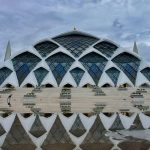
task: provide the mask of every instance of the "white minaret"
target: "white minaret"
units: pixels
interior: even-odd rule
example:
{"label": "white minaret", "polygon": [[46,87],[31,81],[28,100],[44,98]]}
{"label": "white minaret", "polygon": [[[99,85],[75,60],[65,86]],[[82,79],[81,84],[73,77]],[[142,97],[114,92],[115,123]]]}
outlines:
{"label": "white minaret", "polygon": [[133,51],[134,52],[138,54],[138,50],[136,42],[134,42]]}
{"label": "white minaret", "polygon": [[6,48],[6,49],[4,61],[6,61],[10,59],[11,55],[11,47],[10,42],[9,40]]}

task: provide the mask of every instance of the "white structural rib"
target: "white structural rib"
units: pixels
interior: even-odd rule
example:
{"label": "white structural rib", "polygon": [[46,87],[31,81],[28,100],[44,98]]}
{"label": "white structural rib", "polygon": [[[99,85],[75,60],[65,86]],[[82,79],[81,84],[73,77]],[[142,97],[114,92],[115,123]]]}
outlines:
{"label": "white structural rib", "polygon": [[134,85],[133,84],[125,74],[121,71],[119,76],[117,86],[124,85],[122,84],[127,84],[133,87]]}
{"label": "white structural rib", "polygon": [[108,84],[113,87],[114,85],[114,84],[107,74],[104,72],[103,72],[99,82],[98,85],[99,86],[101,87],[102,86],[106,84]]}
{"label": "white structural rib", "polygon": [[136,81],[136,85],[137,87],[141,86],[141,85],[146,83],[146,84],[150,85],[150,83],[146,77],[139,71],[137,75]]}
{"label": "white structural rib", "polygon": [[4,87],[8,84],[13,85],[11,86],[18,87],[19,86],[18,83],[17,77],[15,72],[12,72],[6,79],[2,84],[1,87]]}
{"label": "white structural rib", "polygon": [[27,84],[30,84],[34,86],[35,88],[38,84],[36,78],[33,72],[34,71],[30,72],[29,74],[25,79],[21,85],[21,87],[23,87]]}
{"label": "white structural rib", "polygon": [[87,84],[94,85],[95,85],[95,84],[92,78],[86,70],[80,82],[79,87],[82,87]]}
{"label": "white structural rib", "polygon": [[107,70],[114,67],[115,68],[119,70],[120,70],[118,66],[116,66],[110,59],[107,63],[105,68],[104,69],[105,72]]}
{"label": "white structural rib", "polygon": [[58,86],[56,81],[51,71],[49,71],[49,72],[45,77],[42,82],[41,85],[51,84],[52,86],[57,87]]}
{"label": "white structural rib", "polygon": [[47,70],[49,70],[49,66],[48,65],[45,61],[45,60],[42,59],[41,62],[40,61],[34,69],[35,70],[41,67]]}
{"label": "white structural rib", "polygon": [[6,67],[13,71],[14,70],[13,65],[11,61],[12,60],[8,60],[4,62],[1,62],[0,64],[0,68]]}
{"label": "white structural rib", "polygon": [[68,71],[62,80],[59,86],[62,87],[67,84],[69,84],[73,86],[74,87],[76,87],[77,86],[75,81],[72,76]]}

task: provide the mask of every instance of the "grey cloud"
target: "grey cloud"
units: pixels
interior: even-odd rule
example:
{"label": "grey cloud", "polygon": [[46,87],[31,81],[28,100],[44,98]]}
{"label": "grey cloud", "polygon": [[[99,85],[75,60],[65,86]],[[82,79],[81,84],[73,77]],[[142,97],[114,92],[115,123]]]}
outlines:
{"label": "grey cloud", "polygon": [[[12,44],[13,51],[19,50],[21,47],[25,47],[34,43],[35,41],[48,36],[53,36],[58,34],[62,32],[69,31],[75,26],[79,29],[101,37],[106,37],[116,41],[127,46],[133,46],[133,41],[137,40],[139,44],[140,43],[149,43],[150,31],[149,29],[150,25],[149,15],[150,11],[150,1],[146,0],[82,0],[63,0],[48,0],[44,1],[38,0],[32,0],[28,1],[22,0],[0,0],[0,55],[4,54],[4,50],[6,46],[7,41],[10,40]],[[149,51],[147,50],[142,55],[148,60],[149,60],[146,56]]]}

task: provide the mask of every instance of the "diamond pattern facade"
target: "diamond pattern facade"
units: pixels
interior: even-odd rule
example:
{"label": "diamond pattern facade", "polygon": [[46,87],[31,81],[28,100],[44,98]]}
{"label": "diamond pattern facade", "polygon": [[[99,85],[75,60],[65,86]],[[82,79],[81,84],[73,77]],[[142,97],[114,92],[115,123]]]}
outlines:
{"label": "diamond pattern facade", "polygon": [[26,52],[22,53],[14,58],[12,60],[14,68],[15,71],[18,79],[19,85],[21,85],[21,84],[28,75],[40,61],[41,59],[39,58],[35,55],[29,52]]}
{"label": "diamond pattern facade", "polygon": [[[35,87],[36,86],[41,86],[43,79],[45,83],[49,83],[56,86],[63,86],[69,83],[74,87],[79,86],[84,82],[100,86],[104,86],[98,83],[104,83],[107,79],[108,75],[114,84],[114,86],[121,85],[125,83],[131,84],[131,86],[141,86],[137,81],[138,74],[141,72],[146,78],[140,78],[144,81],[140,83],[144,85],[150,86],[150,67],[148,66],[142,70],[138,70],[140,65],[143,61],[139,56],[139,54],[126,50],[107,39],[100,39],[92,35],[75,30],[70,32],[59,35],[48,40],[44,40],[38,43],[33,44],[35,49],[24,51],[19,53],[13,57],[10,57],[10,62],[12,61],[14,69],[9,70],[11,64],[4,63],[0,69],[0,86],[3,87],[3,82],[9,80],[8,83],[12,79],[8,78],[12,73],[13,87],[23,87],[24,85],[31,84]],[[107,65],[109,65],[108,61],[115,64],[119,69],[119,70],[114,67],[106,70]],[[34,70],[34,69],[42,60],[43,66],[38,69]],[[107,76],[101,79],[101,77],[105,70]],[[68,72],[68,80],[63,79]],[[122,76],[122,80],[118,80],[120,72]],[[70,70],[73,63],[75,64],[74,69]],[[26,79],[31,72],[31,78]],[[14,75],[16,75],[15,81],[14,79]],[[41,56],[38,57],[38,52]],[[47,63],[49,67],[47,70]],[[47,73],[50,75],[46,77]],[[55,78],[56,82],[52,79]]]}
{"label": "diamond pattern facade", "polygon": [[150,68],[148,67],[144,68],[146,69],[141,70],[141,72],[150,82]]}
{"label": "diamond pattern facade", "polygon": [[[132,128],[133,126],[130,127],[130,133],[128,130],[120,131],[116,130],[122,130],[124,124],[127,124],[126,119],[124,116],[118,114],[113,124],[109,130],[113,131],[113,133],[105,129],[107,121],[97,115],[91,116],[92,118],[83,117],[81,122],[81,115],[77,114],[75,121],[73,120],[74,114],[72,116],[63,118],[60,114],[53,114],[49,116],[43,116],[36,115],[36,119],[34,116],[30,116],[30,118],[25,118],[19,114],[16,115],[12,114],[7,117],[0,119],[1,122],[0,127],[0,139],[1,143],[0,148],[4,150],[33,150],[37,149],[48,150],[72,150],[76,147],[80,148],[84,150],[98,150],[100,149],[105,150],[109,150],[115,147],[120,147],[120,148],[125,150],[128,149],[141,150],[139,149],[147,150],[150,146],[150,141],[148,141],[148,137],[149,129],[146,129],[141,125],[148,121],[147,114],[146,116],[147,120],[141,120],[138,113],[132,125],[137,125]],[[68,124],[71,120],[73,126],[69,127]],[[33,123],[29,129],[27,127],[33,120]],[[139,134],[134,134],[139,132],[142,137],[138,138]],[[116,145],[116,140],[120,140],[120,142]],[[85,128],[84,125],[91,125]],[[132,116],[131,119],[128,123],[131,124]],[[11,122],[8,125],[8,119]],[[45,124],[46,130],[42,124]],[[127,132],[129,134],[122,134]],[[111,140],[110,137],[113,139],[115,140]],[[8,129],[9,125],[11,127]],[[132,137],[132,132],[134,133]],[[5,126],[6,121],[7,125]],[[134,131],[139,130],[141,131]],[[20,115],[20,117],[17,116]],[[105,122],[105,124],[102,123]]]}
{"label": "diamond pattern facade", "polygon": [[34,73],[36,78],[39,86],[40,86],[43,80],[48,73],[48,71],[42,67],[39,68],[34,71]]}
{"label": "diamond pattern facade", "polygon": [[46,57],[48,55],[53,51],[59,47],[58,45],[50,41],[45,41],[41,42],[35,45],[34,48],[39,52],[42,57]]}
{"label": "diamond pattern facade", "polygon": [[94,37],[90,36],[86,36],[83,34],[77,34],[75,31],[74,33],[66,35],[55,37],[57,38],[53,38],[53,40],[54,40],[64,47],[71,53],[72,53],[74,57],[79,57],[83,52],[84,51],[90,46],[94,44],[94,43],[98,41],[98,39]]}
{"label": "diamond pattern facade", "polygon": [[78,86],[80,82],[82,77],[83,77],[83,76],[85,72],[85,71],[77,67],[77,68],[72,69],[70,72],[77,84]]}
{"label": "diamond pattern facade", "polygon": [[40,120],[39,116],[37,115],[33,124],[30,130],[30,133],[37,138],[38,138],[47,132],[46,131],[46,130]]}
{"label": "diamond pattern facade", "polygon": [[125,53],[122,53],[116,56],[112,61],[123,71],[134,85],[135,85],[136,77],[137,77],[137,73],[139,68],[140,62],[140,60],[134,56],[128,53],[124,52]]}
{"label": "diamond pattern facade", "polygon": [[74,59],[67,55],[61,52],[56,54],[55,54],[50,57],[46,59],[46,63],[47,62],[49,66],[52,71],[52,73],[53,73],[58,85],[59,85],[62,79],[65,75],[66,73],[69,69],[74,61]]}
{"label": "diamond pattern facade", "polygon": [[97,85],[102,74],[107,62],[107,59],[100,55],[94,52],[90,53],[84,56],[79,60],[83,65],[86,69],[93,79],[96,85]]}
{"label": "diamond pattern facade", "polygon": [[109,69],[106,71],[106,72],[111,79],[115,85],[116,87],[118,79],[120,72],[119,70],[113,67]]}
{"label": "diamond pattern facade", "polygon": [[4,67],[0,69],[0,85],[4,82],[7,77],[12,73],[12,71],[6,67]]}
{"label": "diamond pattern facade", "polygon": [[100,42],[95,45],[94,44],[94,48],[101,52],[103,54],[107,57],[111,57],[114,53],[118,47],[112,43],[105,41],[101,41],[103,42]]}
{"label": "diamond pattern facade", "polygon": [[76,119],[69,132],[75,136],[78,137],[82,136],[86,131],[85,127],[84,127],[83,123],[82,123],[80,118],[78,114],[76,118]]}

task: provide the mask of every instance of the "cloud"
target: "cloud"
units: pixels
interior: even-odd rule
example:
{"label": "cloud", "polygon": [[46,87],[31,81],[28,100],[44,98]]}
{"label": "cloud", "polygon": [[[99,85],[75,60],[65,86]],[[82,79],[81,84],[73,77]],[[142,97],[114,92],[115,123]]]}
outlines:
{"label": "cloud", "polygon": [[150,28],[150,22],[149,18],[150,8],[150,1],[144,0],[79,0],[60,0],[45,0],[47,1],[35,0],[26,1],[24,0],[0,0],[0,52],[1,58],[4,53],[5,48],[8,40],[11,40],[13,52],[23,48],[27,47],[32,44],[37,40],[41,39],[45,37],[51,37],[60,33],[72,30],[75,25],[79,30],[91,33],[100,37],[104,37],[109,38],[115,41],[123,46],[132,46],[134,41],[136,40],[140,46],[147,47],[144,54],[142,50],[142,56],[146,58],[146,60],[150,61],[147,57],[148,54],[150,54],[149,50]]}

